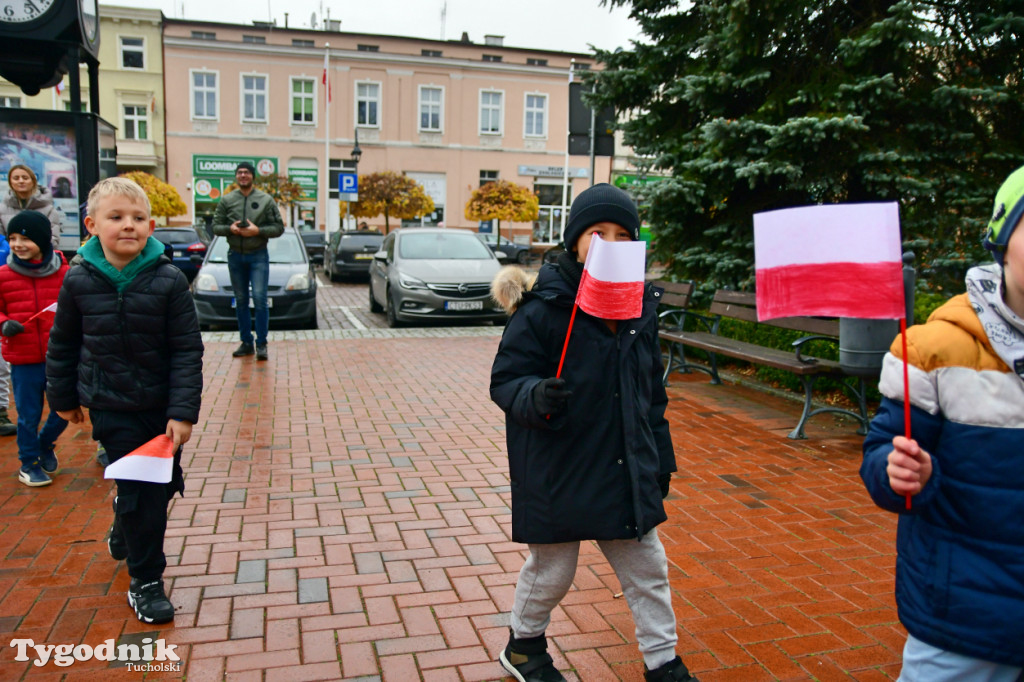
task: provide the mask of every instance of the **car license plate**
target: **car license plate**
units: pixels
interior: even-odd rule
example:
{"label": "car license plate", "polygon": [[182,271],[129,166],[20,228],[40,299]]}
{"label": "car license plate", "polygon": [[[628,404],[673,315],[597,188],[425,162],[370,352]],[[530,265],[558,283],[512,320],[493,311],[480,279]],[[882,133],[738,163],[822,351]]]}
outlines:
{"label": "car license plate", "polygon": [[[248,306],[250,308],[254,308],[254,300],[251,296],[249,299]],[[272,298],[268,298],[268,309],[273,308],[273,304],[274,302]],[[236,308],[236,299],[232,296],[231,302],[231,306],[233,309]]]}
{"label": "car license plate", "polygon": [[182,257],[183,255],[183,251],[178,250],[174,250],[176,251],[173,251],[173,255],[175,258]]}
{"label": "car license plate", "polygon": [[456,311],[483,310],[483,301],[479,300],[475,300],[473,301],[445,301],[445,310]]}
{"label": "car license plate", "polygon": [[357,260],[367,260],[373,258],[373,254],[367,253],[363,254],[362,252],[358,254],[354,254],[354,258]]}

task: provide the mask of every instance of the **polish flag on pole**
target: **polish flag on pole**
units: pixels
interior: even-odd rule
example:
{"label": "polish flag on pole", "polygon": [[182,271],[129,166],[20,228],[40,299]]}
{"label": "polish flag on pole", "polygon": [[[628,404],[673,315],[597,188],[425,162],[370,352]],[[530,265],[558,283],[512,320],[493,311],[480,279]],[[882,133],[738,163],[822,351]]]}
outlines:
{"label": "polish flag on pole", "polygon": [[560,378],[577,308],[583,309],[586,313],[602,319],[623,320],[640,317],[642,312],[646,249],[646,242],[605,242],[595,234],[590,243],[576,299],[571,315],[556,375]]}
{"label": "polish flag on pole", "polygon": [[[325,88],[326,92],[326,99],[328,104],[332,101],[331,88],[330,82],[328,76],[327,66],[325,65],[322,76],[322,82]],[[326,63],[326,56],[325,61]]]}
{"label": "polish flag on pole", "polygon": [[26,321],[26,323],[36,319],[45,314],[55,314],[57,308],[57,304],[58,303],[54,302],[33,315]]}
{"label": "polish flag on pole", "polygon": [[778,210],[753,215],[758,319],[763,320],[789,316],[835,316],[876,319],[901,319],[905,314],[898,205],[893,203],[876,203],[820,205]]}
{"label": "polish flag on pole", "polygon": [[160,435],[107,466],[104,472],[104,478],[142,481],[156,483],[168,483],[171,479],[173,468],[173,456],[176,448],[172,440],[165,435]]}

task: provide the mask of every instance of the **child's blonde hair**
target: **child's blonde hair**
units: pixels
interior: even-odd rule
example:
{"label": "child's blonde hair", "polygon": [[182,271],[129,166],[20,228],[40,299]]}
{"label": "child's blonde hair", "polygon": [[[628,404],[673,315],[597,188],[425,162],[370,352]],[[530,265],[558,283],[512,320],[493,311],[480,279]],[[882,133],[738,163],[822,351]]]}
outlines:
{"label": "child's blonde hair", "polygon": [[144,205],[148,216],[151,212],[151,207],[148,197],[142,188],[132,180],[122,177],[111,177],[101,181],[94,186],[88,195],[87,206],[87,215],[95,217],[100,201],[108,196],[118,196],[127,198],[133,202]]}

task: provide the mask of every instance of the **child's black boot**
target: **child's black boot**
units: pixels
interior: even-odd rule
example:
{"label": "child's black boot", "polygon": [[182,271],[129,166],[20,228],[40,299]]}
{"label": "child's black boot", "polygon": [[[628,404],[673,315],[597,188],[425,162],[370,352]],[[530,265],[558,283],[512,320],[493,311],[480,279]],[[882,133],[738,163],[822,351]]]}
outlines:
{"label": "child's black boot", "polygon": [[677,656],[671,661],[653,670],[647,670],[645,665],[645,678],[646,682],[699,682],[698,678],[691,675],[679,656]]}
{"label": "child's black boot", "polygon": [[506,671],[512,675],[519,682],[566,682],[565,678],[554,668],[552,658],[547,652],[546,636],[542,635],[526,639],[516,639],[510,631],[509,643],[499,655],[499,660]]}
{"label": "child's black boot", "polygon": [[173,621],[175,609],[164,592],[163,581],[159,579],[147,582],[132,577],[128,593],[128,600],[140,621],[147,623],[159,624]]}

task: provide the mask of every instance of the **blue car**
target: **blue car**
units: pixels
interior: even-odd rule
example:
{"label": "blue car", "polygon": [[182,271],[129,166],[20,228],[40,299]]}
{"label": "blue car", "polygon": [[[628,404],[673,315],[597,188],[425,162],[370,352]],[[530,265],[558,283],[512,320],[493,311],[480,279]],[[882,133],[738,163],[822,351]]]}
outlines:
{"label": "blue car", "polygon": [[154,229],[153,236],[165,245],[165,254],[186,276],[189,282],[193,281],[199,270],[199,265],[206,253],[207,248],[194,228],[187,227],[158,227]]}

